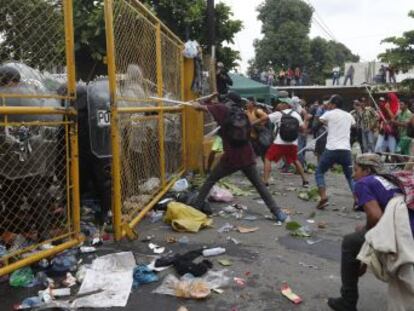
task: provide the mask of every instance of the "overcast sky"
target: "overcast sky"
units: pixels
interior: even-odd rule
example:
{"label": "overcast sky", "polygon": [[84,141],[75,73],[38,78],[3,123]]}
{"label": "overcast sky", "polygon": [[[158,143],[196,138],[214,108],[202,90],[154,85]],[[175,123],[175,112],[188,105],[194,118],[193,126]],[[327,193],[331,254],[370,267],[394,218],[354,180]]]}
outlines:
{"label": "overcast sky", "polygon": [[[325,24],[336,39],[350,48],[352,52],[359,55],[362,61],[375,60],[377,55],[385,50],[386,45],[379,43],[382,39],[389,36],[400,35],[405,31],[410,30],[414,30],[414,19],[408,17],[408,12],[414,9],[414,0],[307,0],[312,4],[315,9],[317,14],[314,13],[314,17]],[[244,29],[236,36],[234,47],[241,52],[242,59],[241,66],[242,72],[245,72],[247,68],[247,61],[254,57],[253,40],[261,37],[261,24],[257,19],[257,13],[256,9],[264,0],[218,0],[218,2],[224,2],[232,7],[234,13],[234,17],[243,21],[244,25]],[[311,31],[311,37],[320,36],[330,40],[330,37],[313,21]]]}

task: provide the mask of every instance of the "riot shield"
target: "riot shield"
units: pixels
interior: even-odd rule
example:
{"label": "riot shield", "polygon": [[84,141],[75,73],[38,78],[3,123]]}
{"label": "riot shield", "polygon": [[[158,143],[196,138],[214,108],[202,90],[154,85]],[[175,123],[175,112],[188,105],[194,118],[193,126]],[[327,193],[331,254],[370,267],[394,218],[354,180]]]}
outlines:
{"label": "riot shield", "polygon": [[111,147],[111,140],[110,131],[111,127],[110,120],[110,105],[109,84],[108,80],[104,79],[102,80],[97,80],[89,83],[87,91],[87,98],[89,122],[89,131],[91,147],[91,150],[94,155],[99,158],[107,158],[112,156]]}

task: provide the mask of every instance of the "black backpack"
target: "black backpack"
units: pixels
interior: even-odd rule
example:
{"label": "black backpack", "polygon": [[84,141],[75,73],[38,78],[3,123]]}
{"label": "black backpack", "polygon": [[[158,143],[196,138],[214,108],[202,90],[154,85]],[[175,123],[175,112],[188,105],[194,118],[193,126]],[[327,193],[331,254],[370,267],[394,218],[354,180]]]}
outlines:
{"label": "black backpack", "polygon": [[286,142],[294,142],[297,138],[298,140],[299,132],[299,127],[300,127],[298,119],[297,119],[291,115],[295,111],[292,109],[289,113],[285,113],[281,110],[282,116],[281,121],[279,126],[278,129],[278,133],[279,133],[282,140]]}
{"label": "black backpack", "polygon": [[232,105],[229,110],[224,126],[224,134],[229,140],[229,142],[232,146],[237,147],[243,146],[249,142],[251,133],[251,125],[249,120],[246,114],[243,109],[238,106]]}

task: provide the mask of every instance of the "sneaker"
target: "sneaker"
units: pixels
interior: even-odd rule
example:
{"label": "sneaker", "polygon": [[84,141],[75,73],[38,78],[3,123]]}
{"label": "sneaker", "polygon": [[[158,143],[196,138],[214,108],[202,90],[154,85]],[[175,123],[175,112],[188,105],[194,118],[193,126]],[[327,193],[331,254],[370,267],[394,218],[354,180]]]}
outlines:
{"label": "sneaker", "polygon": [[304,188],[309,188],[310,184],[309,185],[309,181],[303,181],[302,186]]}
{"label": "sneaker", "polygon": [[338,298],[329,298],[328,301],[328,306],[332,309],[336,311],[357,311],[355,304],[347,302],[344,298],[340,297]]}
{"label": "sneaker", "polygon": [[282,211],[281,210],[277,212],[276,211],[275,217],[277,222],[286,223],[284,222],[289,222],[290,220],[290,219],[289,215],[288,215]]}

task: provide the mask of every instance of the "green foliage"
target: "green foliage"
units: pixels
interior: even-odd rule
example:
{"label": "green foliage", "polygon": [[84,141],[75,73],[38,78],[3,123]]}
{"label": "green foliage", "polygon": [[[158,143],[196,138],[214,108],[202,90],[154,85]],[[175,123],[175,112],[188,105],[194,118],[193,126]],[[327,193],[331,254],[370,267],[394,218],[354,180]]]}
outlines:
{"label": "green foliage", "polygon": [[250,64],[249,73],[252,73],[254,67],[263,70],[267,69],[270,60],[277,72],[281,67],[293,67],[291,68],[299,67],[306,70],[312,82],[316,84],[324,84],[325,79],[329,77],[334,66],[343,66],[345,62],[350,61],[355,62],[359,60],[359,57],[353,54],[346,46],[341,43],[330,41],[317,37],[311,40],[309,36],[311,25],[313,10],[308,4],[301,0],[266,0],[258,9],[259,14],[258,18],[263,22],[262,31],[264,35],[263,39],[255,41],[256,57]]}
{"label": "green foliage", "polygon": [[[144,3],[176,34],[183,40],[192,39],[198,41],[204,49],[207,47],[208,37],[208,28],[206,27],[207,15],[207,2],[204,0],[179,0],[175,1],[165,0],[145,0]],[[240,55],[239,51],[234,50],[229,47],[225,46],[225,43],[234,43],[234,37],[243,27],[241,21],[232,19],[233,14],[230,7],[224,3],[220,2],[215,5],[216,23],[215,22],[216,31],[216,40],[215,44],[217,49],[217,59],[223,62],[228,69],[234,68],[240,59]]]}
{"label": "green foliage", "polygon": [[[389,43],[393,44],[393,47],[388,49],[383,53],[379,55],[380,61],[388,63],[392,65],[398,70],[405,72],[414,67],[414,30],[405,32],[401,37],[390,37],[383,40],[382,43]],[[414,19],[414,11],[410,11],[408,15]]]}
{"label": "green foliage", "polygon": [[53,66],[63,66],[65,61],[64,38],[64,28],[63,17],[61,7],[58,1],[50,0],[0,0],[0,61],[16,60],[24,62],[28,65],[42,69],[46,69],[51,70]]}

